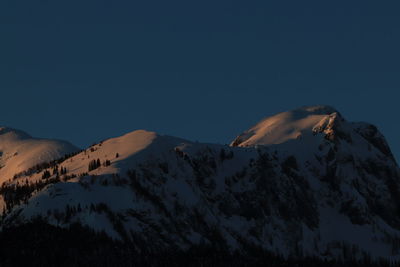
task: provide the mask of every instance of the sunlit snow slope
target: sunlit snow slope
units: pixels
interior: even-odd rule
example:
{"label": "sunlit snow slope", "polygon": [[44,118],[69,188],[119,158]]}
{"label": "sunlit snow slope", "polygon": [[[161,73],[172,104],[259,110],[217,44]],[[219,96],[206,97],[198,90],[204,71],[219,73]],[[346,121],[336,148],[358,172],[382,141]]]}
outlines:
{"label": "sunlit snow slope", "polygon": [[311,133],[315,127],[320,127],[329,122],[329,119],[339,114],[334,108],[327,106],[309,106],[290,111],[280,113],[264,119],[254,126],[237,137],[232,143],[233,146],[241,146],[266,145],[283,143],[289,140],[298,138],[304,134]]}
{"label": "sunlit snow slope", "polygon": [[58,140],[54,140],[34,138],[22,131],[5,127],[0,127],[0,184],[6,180],[10,179],[16,174],[25,170],[37,164],[57,159],[67,154],[77,151],[79,149],[67,142]]}

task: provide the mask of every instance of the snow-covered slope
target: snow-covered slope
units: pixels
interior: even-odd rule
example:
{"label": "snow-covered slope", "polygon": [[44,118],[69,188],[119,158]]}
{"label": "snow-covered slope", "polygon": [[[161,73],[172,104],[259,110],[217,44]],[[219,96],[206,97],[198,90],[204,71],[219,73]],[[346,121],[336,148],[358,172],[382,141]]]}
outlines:
{"label": "snow-covered slope", "polygon": [[334,108],[327,106],[309,106],[286,112],[283,112],[266,118],[237,137],[231,144],[233,146],[244,146],[263,145],[278,144],[283,143],[289,140],[298,138],[303,134],[312,132],[315,127],[321,127],[326,123],[327,123],[332,116],[340,116]]}
{"label": "snow-covered slope", "polygon": [[287,256],[302,256],[311,255],[323,258],[362,258],[368,256],[398,260],[400,255],[400,171],[384,138],[372,124],[347,122],[333,107],[315,106],[279,114],[263,121],[242,135],[230,146],[200,143],[140,130],[99,143],[61,162],[53,163],[31,174],[4,183],[0,192],[8,205],[2,223],[5,226],[20,224],[41,216],[49,223],[64,227],[76,222],[107,233],[111,237],[132,242],[140,249],[144,247],[155,250],[164,248],[187,249],[194,245],[207,244],[223,249],[244,251],[256,247]]}
{"label": "snow-covered slope", "polygon": [[14,176],[14,175],[26,170],[40,163],[46,162],[60,158],[66,154],[73,153],[79,149],[66,141],[44,139],[34,138],[22,131],[6,127],[0,127],[0,184]]}

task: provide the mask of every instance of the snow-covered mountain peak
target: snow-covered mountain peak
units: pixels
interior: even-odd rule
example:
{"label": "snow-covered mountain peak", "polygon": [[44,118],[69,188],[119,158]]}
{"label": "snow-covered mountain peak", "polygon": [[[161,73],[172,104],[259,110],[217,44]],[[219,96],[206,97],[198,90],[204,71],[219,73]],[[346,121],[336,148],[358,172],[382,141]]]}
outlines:
{"label": "snow-covered mountain peak", "polygon": [[31,136],[25,132],[23,132],[23,131],[11,128],[2,126],[0,126],[0,142],[7,140],[19,140],[24,139],[31,138]]}
{"label": "snow-covered mountain peak", "polygon": [[303,112],[307,112],[311,114],[318,115],[327,115],[337,112],[335,113],[339,112],[333,107],[328,105],[317,105],[313,106],[306,106],[293,110],[293,112],[297,112],[298,113]]}
{"label": "snow-covered mountain peak", "polygon": [[37,164],[57,159],[67,154],[77,151],[79,149],[68,142],[59,140],[43,139],[31,137],[30,135],[23,131],[7,127],[0,127],[0,184],[6,180],[10,179],[15,175],[30,168]]}
{"label": "snow-covered mountain peak", "polygon": [[120,158],[129,157],[143,150],[152,150],[151,146],[162,147],[169,146],[172,144],[176,144],[180,142],[189,142],[185,140],[175,137],[170,136],[160,135],[155,132],[144,130],[135,130],[124,135],[106,140],[99,145],[99,151],[103,151],[100,153],[105,153],[110,155],[114,152],[118,152],[122,157]]}
{"label": "snow-covered mountain peak", "polygon": [[327,127],[332,130],[334,125],[337,126],[344,120],[340,113],[337,110],[329,106],[320,105],[316,106],[309,106],[303,107],[290,111],[280,113],[264,119],[254,126],[237,137],[231,144],[233,146],[239,146],[244,147],[258,145],[266,145],[279,144],[294,139],[296,139],[305,134],[309,134],[317,132]]}

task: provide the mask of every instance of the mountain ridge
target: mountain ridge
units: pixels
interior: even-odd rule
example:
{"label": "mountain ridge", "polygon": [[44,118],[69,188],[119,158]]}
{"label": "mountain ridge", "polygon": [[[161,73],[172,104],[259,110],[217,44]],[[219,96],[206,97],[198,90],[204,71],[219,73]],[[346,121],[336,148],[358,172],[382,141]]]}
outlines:
{"label": "mountain ridge", "polygon": [[313,132],[315,127],[321,127],[327,123],[332,123],[334,122],[329,120],[341,120],[343,119],[341,115],[337,110],[330,106],[318,105],[320,106],[306,106],[289,111],[279,113],[265,118],[255,125],[235,138],[231,144],[233,146],[244,146],[265,145],[278,144],[283,143],[291,139],[295,139],[302,135],[305,132]]}
{"label": "mountain ridge", "polygon": [[72,153],[79,150],[79,149],[67,141],[38,138],[35,138],[23,131],[7,127],[0,127],[0,184],[6,180],[11,178],[18,173],[26,170],[34,165],[60,158],[66,154]]}
{"label": "mountain ridge", "polygon": [[359,259],[383,257],[388,260],[399,260],[400,253],[400,170],[383,135],[372,124],[347,122],[340,113],[330,107],[319,106],[302,108],[267,118],[240,136],[241,140],[228,146],[198,143],[142,130],[134,131],[119,137],[108,139],[58,161],[52,162],[27,175],[5,181],[0,192],[6,204],[1,226],[24,224],[38,217],[55,226],[64,227],[77,223],[105,233],[114,239],[132,242],[140,249],[143,245],[155,251],[168,248],[183,250],[201,244],[215,244],[230,251],[246,252],[248,245],[287,257],[300,257],[311,256],[323,259],[345,259],[350,256]]}

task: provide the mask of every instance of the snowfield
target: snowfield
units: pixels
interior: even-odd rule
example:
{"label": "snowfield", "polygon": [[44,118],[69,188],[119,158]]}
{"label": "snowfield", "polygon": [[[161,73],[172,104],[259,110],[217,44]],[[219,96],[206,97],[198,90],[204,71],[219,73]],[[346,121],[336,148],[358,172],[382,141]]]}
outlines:
{"label": "snowfield", "polygon": [[25,170],[37,164],[59,158],[66,154],[72,153],[78,150],[78,148],[69,143],[64,141],[44,139],[34,138],[22,131],[0,126],[0,183],[11,178],[16,174]]}

